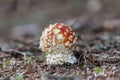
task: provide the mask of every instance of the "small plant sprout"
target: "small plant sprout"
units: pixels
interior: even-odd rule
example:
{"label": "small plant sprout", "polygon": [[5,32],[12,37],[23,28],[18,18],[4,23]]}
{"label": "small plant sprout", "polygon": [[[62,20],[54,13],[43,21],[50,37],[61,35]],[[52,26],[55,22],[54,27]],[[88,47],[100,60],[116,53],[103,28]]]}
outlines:
{"label": "small plant sprout", "polygon": [[76,62],[77,60],[75,56],[73,55],[74,45],[77,39],[76,35],[75,37],[75,32],[72,31],[74,30],[70,29],[72,28],[65,25],[62,23],[56,23],[54,24],[49,24],[51,25],[42,32],[42,36],[40,38],[40,44],[39,48],[44,52],[47,54],[46,57],[46,63],[49,64],[60,64],[62,65],[64,63],[70,63],[72,64]]}
{"label": "small plant sprout", "polygon": [[9,80],[24,80],[23,76],[18,74],[16,75]]}
{"label": "small plant sprout", "polygon": [[9,61],[5,61],[2,65],[3,70],[4,69],[11,65],[11,62]]}

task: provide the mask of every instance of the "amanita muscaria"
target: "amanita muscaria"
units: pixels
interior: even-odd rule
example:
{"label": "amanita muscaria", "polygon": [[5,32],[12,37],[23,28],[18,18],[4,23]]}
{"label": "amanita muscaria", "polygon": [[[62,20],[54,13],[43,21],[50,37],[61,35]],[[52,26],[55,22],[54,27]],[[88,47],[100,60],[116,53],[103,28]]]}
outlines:
{"label": "amanita muscaria", "polygon": [[57,64],[70,63],[72,64],[76,62],[77,61],[76,57],[74,57],[73,53],[74,47],[75,41],[76,43],[77,37],[75,36],[75,32],[72,31],[74,30],[70,29],[72,28],[65,25],[62,23],[57,23],[53,24],[49,24],[51,25],[42,32],[42,36],[40,38],[40,44],[39,48],[48,55],[46,55],[46,60],[47,64]]}

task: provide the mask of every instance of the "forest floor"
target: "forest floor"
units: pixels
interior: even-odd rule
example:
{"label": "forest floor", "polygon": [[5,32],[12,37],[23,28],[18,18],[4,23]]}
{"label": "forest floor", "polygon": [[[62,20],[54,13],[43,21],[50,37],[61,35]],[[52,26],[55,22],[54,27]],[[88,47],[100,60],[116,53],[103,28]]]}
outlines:
{"label": "forest floor", "polygon": [[45,62],[45,56],[46,56],[39,48],[38,50],[39,42],[39,38],[36,39],[35,37],[26,37],[17,39],[13,38],[5,39],[0,39],[0,80],[119,80],[120,78],[120,35],[119,31],[105,31],[103,30],[99,32],[94,30],[93,31],[85,33],[76,33],[76,34],[78,38],[77,42],[75,46],[75,50],[74,53],[77,58],[78,58],[78,62],[72,65],[67,63],[62,65],[46,65]]}

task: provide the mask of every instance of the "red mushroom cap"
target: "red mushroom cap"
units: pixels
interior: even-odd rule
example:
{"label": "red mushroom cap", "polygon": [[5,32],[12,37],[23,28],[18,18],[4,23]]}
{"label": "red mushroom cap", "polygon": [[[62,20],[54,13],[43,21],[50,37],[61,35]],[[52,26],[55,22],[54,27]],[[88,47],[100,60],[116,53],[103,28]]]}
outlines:
{"label": "red mushroom cap", "polygon": [[77,38],[76,39],[75,32],[72,31],[71,27],[69,27],[61,23],[56,23],[52,25],[51,23],[50,26],[44,30],[40,39],[40,46],[41,50],[47,53],[51,52],[51,50],[49,48],[55,47],[62,44],[62,46],[63,44],[65,48],[69,49],[73,48],[73,47],[75,43]]}

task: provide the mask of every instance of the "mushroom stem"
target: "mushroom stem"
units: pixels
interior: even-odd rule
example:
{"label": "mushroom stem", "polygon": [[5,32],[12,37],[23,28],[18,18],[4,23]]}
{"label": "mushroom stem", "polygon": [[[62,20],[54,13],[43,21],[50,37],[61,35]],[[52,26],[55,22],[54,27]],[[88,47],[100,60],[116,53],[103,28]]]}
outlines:
{"label": "mushroom stem", "polygon": [[[47,64],[58,64],[62,65],[64,63],[68,63],[75,64],[73,63],[77,62],[77,60],[75,56],[74,57],[73,52],[70,52],[68,51],[64,53],[62,52],[60,52],[56,54],[49,54],[46,56],[46,60]],[[68,52],[70,53],[67,53]]]}

